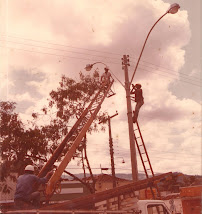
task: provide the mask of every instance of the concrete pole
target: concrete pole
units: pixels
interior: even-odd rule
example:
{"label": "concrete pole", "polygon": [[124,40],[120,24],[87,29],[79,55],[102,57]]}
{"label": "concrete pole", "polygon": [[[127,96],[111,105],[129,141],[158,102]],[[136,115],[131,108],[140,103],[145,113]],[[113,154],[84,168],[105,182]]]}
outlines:
{"label": "concrete pole", "polygon": [[130,56],[123,55],[123,67],[125,75],[125,88],[126,92],[127,110],[128,121],[129,135],[130,145],[131,161],[132,175],[133,181],[138,181],[138,174],[137,161],[136,150],[135,146],[134,133],[132,117],[132,109],[131,105],[130,90],[130,85],[128,73],[128,67],[129,63],[128,62],[128,57]]}

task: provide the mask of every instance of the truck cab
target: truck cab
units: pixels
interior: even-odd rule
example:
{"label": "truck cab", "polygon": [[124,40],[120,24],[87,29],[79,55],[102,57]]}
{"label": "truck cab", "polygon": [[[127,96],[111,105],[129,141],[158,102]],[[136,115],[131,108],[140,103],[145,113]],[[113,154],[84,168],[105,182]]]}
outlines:
{"label": "truck cab", "polygon": [[165,203],[163,202],[165,201],[157,200],[140,200],[136,202],[138,203],[134,205],[134,208],[136,213],[147,214],[172,214],[169,210]]}

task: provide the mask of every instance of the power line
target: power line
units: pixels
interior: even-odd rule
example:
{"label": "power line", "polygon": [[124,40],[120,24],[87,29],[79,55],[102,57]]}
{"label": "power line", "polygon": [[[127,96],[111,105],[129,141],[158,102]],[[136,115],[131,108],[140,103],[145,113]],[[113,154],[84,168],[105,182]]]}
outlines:
{"label": "power line", "polygon": [[[162,152],[164,154],[168,153],[177,154],[188,156],[186,155],[191,156],[197,157],[195,156],[200,154],[197,154],[192,153],[190,154],[189,152],[189,154],[177,152],[164,151],[152,150],[150,148],[150,151],[158,152]],[[188,150],[185,151],[190,152]]]}
{"label": "power line", "polygon": [[[185,163],[185,161],[182,156],[182,158],[181,159],[178,155],[179,158],[176,158],[176,155],[175,158],[171,158],[156,156],[156,155],[153,157],[149,159],[159,159],[170,160],[174,161],[175,160],[181,161],[182,159]],[[194,161],[196,163],[202,163],[194,160],[193,160],[191,161]],[[190,159],[187,159],[186,161],[190,161]]]}
{"label": "power line", "polygon": [[[15,43],[25,45],[36,47],[44,48],[54,50],[68,52],[78,54],[83,54],[91,56],[101,57],[105,58],[105,56],[94,55],[85,53],[78,52],[65,50],[61,49],[59,49],[47,47],[36,45],[31,44],[23,43],[12,41],[4,40],[0,40],[1,41],[6,41],[11,43]],[[123,87],[123,85],[117,77],[113,74],[115,77],[121,84]],[[146,65],[142,65],[146,67],[148,67],[153,69],[155,69],[151,67]],[[114,58],[110,57],[112,59],[119,60],[118,58]],[[194,81],[187,77],[183,77],[186,78],[189,80]],[[158,65],[152,64],[156,66]],[[164,70],[163,72],[165,72]]]}
{"label": "power line", "polygon": [[[91,56],[101,57],[106,58],[106,56],[93,55],[93,54],[84,53],[73,51],[72,51],[61,49],[54,48],[37,45],[24,43],[23,43],[12,41],[4,40],[0,39],[0,41],[5,41],[11,43],[19,44],[24,45],[31,46],[35,47],[48,49],[53,50],[67,52],[78,54],[86,55]],[[110,57],[112,59],[119,60],[118,58],[114,58]]]}
{"label": "power line", "polygon": [[[196,78],[194,77],[189,78],[191,77],[187,75],[179,72],[179,74],[183,75],[185,75],[180,77],[187,79],[185,80],[189,80],[194,81],[201,83],[202,81],[201,79],[197,78],[195,79],[197,80],[190,79],[192,78]],[[171,72],[161,70],[157,68],[158,71],[162,71],[164,73],[172,74],[173,75],[177,77],[178,77],[178,74],[175,74],[178,72],[173,73],[175,72],[169,73]],[[152,69],[156,69],[150,66],[146,65],[145,65],[140,63],[141,66],[144,66]],[[136,62],[132,61],[130,61],[134,63]],[[156,65],[155,65],[155,66],[159,67]]]}
{"label": "power line", "polygon": [[[38,51],[32,50],[23,49],[19,48],[15,48],[7,46],[4,46],[0,45],[0,47],[2,47],[12,49],[24,51],[36,53],[45,54],[53,56],[63,57],[68,58],[79,59],[88,61],[91,59],[76,57],[71,56],[56,54],[50,53]],[[193,84],[193,83],[181,80],[178,81],[184,82],[198,87],[202,87],[199,85]],[[164,75],[158,73],[158,75],[165,76],[165,77],[173,79],[174,78]],[[111,62],[108,62],[106,63],[118,64],[120,63]],[[142,68],[139,68],[147,72],[152,72],[147,70],[146,70]],[[156,74],[153,70],[152,73]],[[121,83],[120,80],[119,82]]]}
{"label": "power line", "polygon": [[[172,73],[177,73],[177,71],[173,70],[169,68],[166,68],[162,66],[154,64],[155,63],[148,62],[144,60],[141,60],[140,63],[143,62],[148,63],[146,64],[150,64],[159,68],[163,68],[164,70],[168,70],[174,72]],[[202,81],[202,79],[199,77],[200,78],[196,77],[191,77],[188,75],[181,72],[178,72],[180,74],[186,76],[190,78],[193,78],[199,81]],[[136,63],[133,61],[132,61],[132,62]]]}
{"label": "power line", "polygon": [[[194,83],[182,80],[178,80],[178,81],[190,84],[201,88],[201,85],[194,84]],[[168,76],[154,72],[153,70],[152,73],[158,75],[162,76],[175,80],[173,77]],[[140,67],[138,68],[140,69],[147,72],[152,72],[150,71],[149,71]]]}
{"label": "power line", "polygon": [[[84,53],[72,51],[60,49],[47,47],[43,46],[30,44],[17,42],[13,41],[4,40],[0,39],[0,41],[4,41],[12,43],[24,45],[36,47],[49,49],[52,50],[67,52],[77,54],[92,56],[101,57],[105,58],[106,56],[93,55],[93,54]],[[143,66],[154,69],[156,68],[150,67],[152,66],[142,65]],[[120,60],[118,58],[114,58],[110,57],[110,59]],[[185,78],[188,80],[194,81],[187,77],[182,77]],[[165,71],[162,71],[169,74],[171,74]],[[174,76],[178,76],[177,75],[173,73]],[[113,74],[117,79],[119,81],[117,77]],[[152,64],[156,66],[158,65]],[[201,81],[199,80],[197,79],[197,81]],[[120,83],[122,84],[121,81]],[[134,62],[133,60],[132,62]]]}
{"label": "power line", "polygon": [[27,40],[35,42],[43,43],[52,45],[65,47],[69,48],[78,49],[89,51],[97,52],[99,53],[103,53],[117,55],[121,56],[123,55],[111,52],[99,51],[97,50],[84,48],[78,47],[67,45],[61,44],[50,42],[43,41],[31,39],[19,37],[6,35],[4,35],[2,36],[9,37],[18,38],[23,40]]}
{"label": "power line", "polygon": [[[105,53],[109,54],[122,56],[122,54],[118,54],[113,52],[108,52],[95,50],[83,48],[72,46],[65,45],[54,43],[42,41],[36,40],[25,38],[14,36],[7,35],[3,35],[3,36],[8,37],[18,38],[18,39],[31,41],[36,42],[48,44],[60,46],[65,47],[84,50],[95,52],[101,53]],[[172,71],[176,73],[177,72],[169,68],[165,68],[164,66],[157,65],[153,63],[145,61],[146,60],[141,60],[141,61],[155,66],[160,67],[167,70]],[[188,76],[190,79],[190,76],[182,73],[180,71],[179,74],[186,76]],[[197,80],[201,78],[193,77],[191,77],[192,78],[196,78]],[[112,59],[121,60],[118,58],[114,58]],[[27,45],[29,45],[28,43]],[[64,51],[63,49],[62,51]]]}

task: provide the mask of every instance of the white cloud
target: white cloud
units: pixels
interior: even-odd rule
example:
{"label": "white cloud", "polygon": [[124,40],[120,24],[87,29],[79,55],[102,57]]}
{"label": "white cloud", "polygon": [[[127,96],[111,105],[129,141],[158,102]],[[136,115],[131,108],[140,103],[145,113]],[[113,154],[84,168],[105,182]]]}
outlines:
{"label": "white cloud", "polygon": [[[71,78],[78,78],[79,71],[84,69],[85,64],[101,61],[107,64],[120,81],[124,83],[124,73],[121,69],[121,58],[123,54],[130,54],[131,66],[128,72],[131,76],[148,31],[158,18],[168,9],[169,5],[161,0],[117,1],[112,0],[101,2],[91,0],[61,1],[23,1],[9,1],[7,11],[7,42],[3,42],[11,48],[7,50],[8,56],[8,64],[0,63],[0,68],[5,67],[9,72],[9,80],[12,87],[16,86],[16,93],[10,91],[9,98],[18,101],[28,101],[34,103],[20,116],[25,119],[31,119],[32,111],[40,111],[47,102],[47,98],[50,91],[57,88],[62,73]],[[193,174],[199,174],[200,167],[197,163],[195,169],[184,164],[181,152],[189,155],[189,147],[193,147],[193,154],[198,153],[200,138],[200,121],[196,121],[200,116],[200,105],[193,100],[189,99],[179,99],[176,95],[171,93],[169,89],[170,84],[179,79],[179,71],[185,63],[185,52],[184,48],[189,42],[191,34],[187,11],[181,9],[176,15],[168,14],[160,21],[152,32],[147,42],[139,67],[133,81],[142,83],[145,102],[141,109],[139,117],[141,128],[155,171],[159,172],[174,171],[180,171]],[[111,116],[118,110],[119,115],[112,119],[112,128],[115,145],[115,156],[124,157],[125,162],[124,168],[120,161],[116,166],[122,168],[124,172],[130,172],[130,149],[128,137],[128,131],[125,90],[117,81],[113,89],[117,95],[106,99],[102,106],[102,111],[108,111]],[[93,166],[99,168],[99,162],[103,165],[110,165],[108,142],[108,131],[87,137],[89,138],[89,158]],[[98,65],[101,73],[103,65]],[[95,157],[95,149],[98,151]],[[5,92],[7,84],[4,85]],[[40,123],[45,122],[41,119]]]}

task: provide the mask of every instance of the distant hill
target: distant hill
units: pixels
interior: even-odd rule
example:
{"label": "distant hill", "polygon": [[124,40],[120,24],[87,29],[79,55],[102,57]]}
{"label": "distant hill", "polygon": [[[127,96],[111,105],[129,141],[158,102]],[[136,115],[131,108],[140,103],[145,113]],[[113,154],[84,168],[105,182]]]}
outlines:
{"label": "distant hill", "polygon": [[[118,173],[117,172],[116,177],[128,180],[132,180],[132,174],[130,173],[126,174],[122,173]],[[141,173],[139,173],[138,176],[139,179],[141,180],[146,178],[145,174]],[[82,179],[84,177],[83,173],[79,173],[77,174],[73,174],[80,179]],[[73,178],[70,176],[66,176],[64,177],[72,180]],[[89,177],[90,177],[90,174],[87,173],[86,176]],[[94,176],[98,175],[99,174],[94,174]]]}
{"label": "distant hill", "polygon": [[[158,185],[159,189],[163,191],[166,190],[168,190],[172,192],[179,192],[179,188],[181,187],[190,186],[202,185],[202,176],[196,175],[188,175],[177,172],[173,172],[172,177],[171,179],[159,182]],[[118,173],[117,172],[116,177],[128,180],[132,180],[132,174],[130,173],[127,174],[123,173]],[[142,180],[146,178],[145,174],[143,173],[139,173],[138,176],[139,180]],[[84,177],[82,172],[78,174],[75,174],[75,176],[81,179]],[[64,177],[72,180],[73,180],[73,178],[69,176],[68,177]],[[91,175],[89,174],[85,175],[88,177]],[[95,174],[94,176],[98,175],[99,174]]]}

